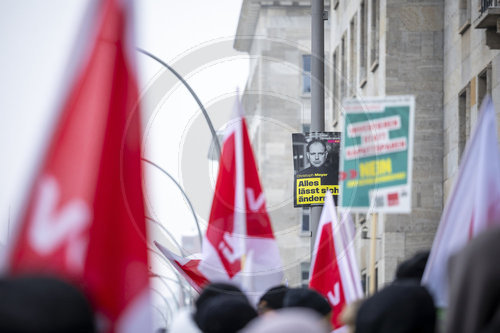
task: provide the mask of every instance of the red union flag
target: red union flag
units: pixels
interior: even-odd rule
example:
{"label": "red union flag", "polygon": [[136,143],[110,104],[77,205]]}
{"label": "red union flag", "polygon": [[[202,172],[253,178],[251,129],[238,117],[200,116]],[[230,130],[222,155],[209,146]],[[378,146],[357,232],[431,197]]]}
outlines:
{"label": "red union flag", "polygon": [[354,227],[348,213],[343,214],[342,222],[338,223],[334,200],[329,190],[325,197],[325,202],[320,219],[311,266],[311,276],[309,286],[319,292],[327,298],[332,308],[332,317],[331,322],[334,328],[338,329],[342,327],[339,316],[345,306],[355,300],[363,297],[360,275],[355,256],[353,245]]}
{"label": "red union flag", "polygon": [[468,142],[461,161],[455,184],[443,211],[438,230],[436,234],[427,265],[421,282],[433,293],[435,304],[440,307],[446,307],[448,299],[447,266],[448,258],[462,248],[472,238],[494,225],[500,225],[500,158],[497,134],[495,112],[492,100],[488,96],[483,100],[475,130]]}
{"label": "red union flag", "polygon": [[[188,272],[196,277],[200,273],[208,281],[228,281],[240,286],[254,300],[269,288],[281,282],[282,278],[282,266],[278,247],[274,237],[270,220],[266,208],[264,194],[261,187],[254,157],[248,134],[241,104],[237,98],[234,111],[235,115],[226,131],[221,154],[218,176],[207,231],[203,240],[201,261],[196,267],[198,272]],[[187,263],[182,263],[181,267],[188,275]],[[166,254],[164,248],[158,247]],[[197,290],[202,286],[196,285]]]}
{"label": "red union flag", "polygon": [[39,170],[16,238],[11,249],[8,266],[10,274],[34,273],[38,272],[60,276],[82,286],[98,315],[100,332],[150,332],[148,266],[142,185],[141,180],[140,119],[136,105],[138,94],[137,84],[129,50],[127,21],[132,14],[127,1],[115,0],[98,1],[94,19],[83,24],[87,27],[96,27],[84,48],[79,69],[75,72],[47,151]]}
{"label": "red union flag", "polygon": [[209,283],[206,277],[198,270],[198,266],[201,260],[197,255],[191,257],[185,258],[178,256],[172,252],[167,248],[163,246],[158,242],[154,241],[155,246],[160,250],[163,255],[169,259],[172,264],[177,271],[182,275],[197,292],[201,292],[203,286]]}

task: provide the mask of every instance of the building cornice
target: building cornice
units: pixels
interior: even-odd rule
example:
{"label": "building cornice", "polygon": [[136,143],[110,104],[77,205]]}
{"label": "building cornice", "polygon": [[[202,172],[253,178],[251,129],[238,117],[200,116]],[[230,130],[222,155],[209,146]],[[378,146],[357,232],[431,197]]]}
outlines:
{"label": "building cornice", "polygon": [[[300,0],[290,1],[282,0],[278,1],[266,0],[243,0],[238,23],[235,39],[233,45],[234,49],[245,52],[249,52],[252,42],[252,37],[255,33],[259,14],[261,7],[311,7],[311,0]],[[329,5],[329,1],[325,1],[325,9]]]}

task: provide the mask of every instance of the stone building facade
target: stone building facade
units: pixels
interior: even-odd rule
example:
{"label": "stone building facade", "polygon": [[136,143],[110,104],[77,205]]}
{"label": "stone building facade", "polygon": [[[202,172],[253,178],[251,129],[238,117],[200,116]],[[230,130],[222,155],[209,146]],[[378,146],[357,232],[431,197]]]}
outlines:
{"label": "stone building facade", "polygon": [[[431,247],[443,206],[443,138],[442,134],[443,122],[443,1],[421,1],[359,0],[355,1],[334,1],[329,28],[332,32],[331,43],[333,52],[331,56],[335,64],[333,89],[335,93],[334,113],[339,119],[342,113],[341,100],[347,97],[406,95],[415,95],[415,125],[412,189],[412,214],[379,214],[378,218],[375,280],[378,287],[392,280],[397,266],[401,261],[417,252]],[[358,243],[360,268],[365,281],[370,280],[368,240],[358,237]],[[358,230],[370,229],[372,216],[357,216]]]}
{"label": "stone building facade", "polygon": [[[479,101],[487,93],[493,94],[496,110],[500,110],[499,64],[497,21],[499,13],[496,0],[331,0],[324,5],[330,16],[325,23],[325,130],[339,130],[342,123],[342,99],[348,97],[414,95],[416,100],[411,214],[379,215],[376,242],[376,277],[369,276],[369,239],[372,215],[355,215],[357,230],[355,244],[364,285],[373,277],[378,287],[392,280],[398,263],[419,251],[430,249],[445,201],[458,170],[459,158],[476,120]],[[244,0],[234,46],[238,50],[248,52],[252,58],[250,76],[243,97],[244,106],[251,119],[252,137],[264,188],[271,210],[271,215],[287,269],[286,275],[292,285],[305,282],[309,251],[309,232],[302,232],[307,214],[291,204],[293,170],[291,132],[307,131],[310,117],[310,95],[304,88],[304,74],[308,73],[302,59],[310,52],[310,1],[270,1]]]}
{"label": "stone building facade", "polygon": [[311,26],[309,17],[310,1],[295,2],[255,1],[243,1],[237,33],[239,38],[235,39],[234,47],[238,50],[247,52],[251,57],[249,77],[243,96],[243,103],[247,117],[251,139],[256,157],[269,211],[285,268],[285,277],[290,285],[296,286],[307,282],[310,262],[310,242],[311,234],[308,225],[308,212],[293,206],[293,166],[291,133],[307,131],[310,120],[310,79],[307,74],[310,69],[310,42]]}

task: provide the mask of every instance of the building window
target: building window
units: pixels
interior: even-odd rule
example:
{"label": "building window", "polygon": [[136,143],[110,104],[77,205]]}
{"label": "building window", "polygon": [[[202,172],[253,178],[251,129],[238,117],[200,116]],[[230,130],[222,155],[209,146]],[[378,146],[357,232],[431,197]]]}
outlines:
{"label": "building window", "polygon": [[366,82],[367,76],[367,36],[368,32],[367,17],[367,7],[363,1],[360,8],[360,67],[359,65],[360,71],[360,86],[363,87]]}
{"label": "building window", "polygon": [[306,156],[305,158],[306,152],[306,142],[302,143],[294,144],[293,147],[294,165],[295,163],[294,169],[297,170],[301,170],[305,167],[306,161]]}
{"label": "building window", "polygon": [[304,287],[308,287],[309,283],[309,277],[310,263],[308,262],[303,262],[300,264],[301,274],[301,285]]}
{"label": "building window", "polygon": [[469,85],[459,93],[458,114],[459,127],[458,140],[459,160],[460,160],[464,150],[466,143],[469,138],[470,134],[471,121],[470,112],[470,85]]}
{"label": "building window", "polygon": [[357,47],[356,42],[357,38],[356,19],[355,15],[350,24],[350,73],[349,77],[350,87],[351,92],[350,93],[351,96],[355,94],[356,90],[357,68]]}
{"label": "building window", "polygon": [[492,7],[496,7],[500,6],[500,4],[499,0],[480,0],[478,3],[478,9],[481,14],[485,12],[488,8]]}
{"label": "building window", "polygon": [[486,94],[492,95],[491,94],[491,62],[478,76],[478,108],[479,108]]}
{"label": "building window", "polygon": [[367,289],[368,291],[367,284],[368,283],[366,271],[362,271],[364,272],[361,272],[361,283],[363,291],[364,294],[367,295]]}
{"label": "building window", "polygon": [[302,82],[302,92],[307,94],[311,92],[311,55],[303,55],[302,58],[303,79]]}
{"label": "building window", "polygon": [[308,207],[304,207],[302,210],[302,211],[301,232],[306,233],[310,233],[311,229],[310,228],[310,208]]}
{"label": "building window", "polygon": [[459,33],[462,34],[470,27],[471,15],[471,5],[470,0],[459,0],[459,23],[458,30],[459,28]]}
{"label": "building window", "polygon": [[370,58],[371,66],[371,71],[375,71],[378,66],[379,41],[379,0],[371,0],[371,5],[372,3],[371,10],[371,54]]}
{"label": "building window", "polygon": [[346,38],[345,33],[341,40],[341,67],[340,76],[341,80],[340,85],[340,103],[342,100],[346,95],[346,83],[347,79],[346,64],[347,61],[346,56],[346,47],[345,42]]}
{"label": "building window", "polygon": [[338,70],[338,46],[333,54],[333,60],[332,58],[333,66],[333,95],[332,93],[333,98],[332,102],[333,108],[333,119],[334,121],[339,119],[339,105],[338,105],[340,100],[339,95],[339,86],[338,82],[339,78]]}

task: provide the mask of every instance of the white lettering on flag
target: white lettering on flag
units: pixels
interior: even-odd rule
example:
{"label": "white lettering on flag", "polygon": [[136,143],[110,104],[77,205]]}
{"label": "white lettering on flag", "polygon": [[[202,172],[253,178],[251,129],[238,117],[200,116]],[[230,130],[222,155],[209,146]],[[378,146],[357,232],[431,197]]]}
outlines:
{"label": "white lettering on flag", "polygon": [[255,197],[254,190],[251,188],[247,188],[246,191],[249,206],[250,210],[254,212],[258,211],[260,207],[264,204],[265,200],[263,192],[260,193],[257,199],[255,199]]}
{"label": "white lettering on flag", "polygon": [[29,241],[35,251],[44,256],[48,255],[65,243],[67,245],[66,252],[66,258],[68,266],[72,268],[82,268],[83,258],[85,252],[87,240],[81,235],[90,223],[90,210],[85,202],[79,199],[74,199],[64,204],[61,208],[57,209],[57,205],[60,194],[60,190],[55,177],[45,177],[41,179],[34,208],[33,223],[29,231]]}

